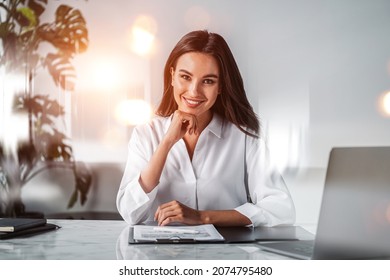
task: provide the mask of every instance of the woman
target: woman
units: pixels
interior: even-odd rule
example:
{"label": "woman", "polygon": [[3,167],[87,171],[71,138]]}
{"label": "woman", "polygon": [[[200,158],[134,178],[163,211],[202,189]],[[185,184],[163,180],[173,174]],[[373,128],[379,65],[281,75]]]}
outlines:
{"label": "woman", "polygon": [[247,99],[240,73],[233,56],[226,42],[220,35],[203,31],[193,31],[184,36],[173,49],[166,63],[164,73],[164,91],[162,100],[157,110],[157,115],[150,124],[136,127],[133,132],[129,145],[128,160],[117,197],[118,210],[128,223],[135,224],[155,220],[162,226],[174,223],[193,225],[210,223],[221,226],[263,225],[268,226],[293,223],[295,218],[295,209],[289,193],[280,176],[276,176],[268,164],[265,143],[260,137],[260,128],[258,119]]}

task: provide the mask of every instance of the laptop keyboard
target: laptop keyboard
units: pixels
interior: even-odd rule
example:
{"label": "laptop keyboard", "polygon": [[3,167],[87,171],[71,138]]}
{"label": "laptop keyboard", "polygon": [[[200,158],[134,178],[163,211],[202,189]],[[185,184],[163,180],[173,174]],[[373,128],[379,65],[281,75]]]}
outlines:
{"label": "laptop keyboard", "polygon": [[309,259],[313,255],[314,241],[312,240],[305,241],[307,240],[304,241],[295,241],[279,242],[265,243],[261,244],[262,249],[272,252],[297,258],[302,258]]}
{"label": "laptop keyboard", "polygon": [[313,249],[313,244],[311,243],[297,243],[296,246],[293,247],[292,250],[305,254],[310,257],[312,255]]}

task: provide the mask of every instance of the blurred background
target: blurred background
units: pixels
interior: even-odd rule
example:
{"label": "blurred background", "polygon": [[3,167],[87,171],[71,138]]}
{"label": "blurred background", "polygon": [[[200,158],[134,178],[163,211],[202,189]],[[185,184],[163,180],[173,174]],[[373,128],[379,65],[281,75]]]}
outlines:
{"label": "blurred background", "polygon": [[[67,209],[67,201],[72,192],[66,171],[55,169],[29,181],[22,189],[22,197],[28,209],[50,213],[80,211],[93,211],[116,212],[115,199],[127,154],[127,144],[133,127],[150,119],[162,96],[163,68],[168,55],[178,40],[189,31],[203,29],[221,34],[227,41],[235,57],[243,77],[248,97],[262,123],[262,133],[267,140],[273,163],[283,175],[295,202],[297,210],[297,222],[301,224],[317,222],[329,151],[334,146],[367,146],[390,145],[390,2],[385,0],[321,0],[248,0],[244,1],[226,0],[117,0],[113,1],[95,0],[49,0],[41,21],[53,21],[57,6],[64,4],[79,9],[85,19],[88,30],[89,44],[88,49],[74,58],[73,62],[77,75],[75,86],[71,93],[60,89],[51,83],[46,72],[36,74],[33,87],[36,92],[51,92],[53,96],[65,109],[63,128],[71,140],[75,159],[87,164],[95,176],[86,204]],[[9,118],[6,107],[7,99],[4,94],[0,98],[0,133],[4,142],[14,141],[23,130],[23,121],[17,127],[15,119]],[[7,91],[10,80],[1,79],[3,94]],[[8,127],[12,119],[13,133]],[[53,182],[59,186],[53,189]]]}

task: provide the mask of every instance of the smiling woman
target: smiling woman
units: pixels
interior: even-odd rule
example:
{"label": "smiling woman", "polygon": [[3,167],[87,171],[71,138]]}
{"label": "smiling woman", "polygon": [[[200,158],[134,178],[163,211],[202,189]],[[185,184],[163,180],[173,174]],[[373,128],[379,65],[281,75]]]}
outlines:
{"label": "smiling woman", "polygon": [[177,62],[176,69],[171,68],[172,82],[172,86],[174,89],[174,98],[178,106],[178,110],[189,114],[189,116],[197,116],[197,121],[199,126],[199,130],[202,130],[210,121],[212,117],[211,107],[213,106],[219,93],[219,82],[218,78],[219,74],[219,68],[216,60],[211,55],[195,52],[190,52],[182,55]]}
{"label": "smiling woman", "polygon": [[172,223],[197,224],[213,224],[222,226],[259,225],[269,226],[294,223],[295,209],[289,193],[282,179],[270,166],[265,143],[260,136],[259,122],[246,96],[241,76],[233,56],[226,42],[220,35],[203,31],[195,31],[187,34],[176,45],[167,60],[164,73],[164,91],[161,103],[157,110],[158,115],[148,124],[135,127],[129,143],[128,160],[117,197],[118,210],[127,222],[133,224],[154,220],[163,226]]}

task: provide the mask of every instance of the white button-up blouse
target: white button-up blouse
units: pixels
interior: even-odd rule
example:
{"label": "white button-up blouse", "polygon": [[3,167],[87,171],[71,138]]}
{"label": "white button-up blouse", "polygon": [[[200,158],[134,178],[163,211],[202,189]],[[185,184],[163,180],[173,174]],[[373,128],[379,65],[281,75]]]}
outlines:
{"label": "white button-up blouse", "polygon": [[[271,167],[267,158],[267,150],[263,140],[247,136],[233,124],[214,113],[213,119],[200,135],[191,161],[183,139],[177,142],[172,148],[169,153],[158,184],[152,192],[146,194],[139,183],[140,173],[146,165],[170,126],[171,118],[155,117],[149,124],[138,126],[134,129],[128,147],[128,159],[117,197],[117,207],[123,218],[130,224],[135,224],[153,220],[155,212],[158,206],[169,201],[176,200],[194,209],[201,210],[235,210],[249,218],[254,226],[272,226],[282,224],[292,224],[295,220],[295,209],[290,195],[281,176]],[[248,202],[244,178],[245,168],[247,172],[247,185],[252,202]]]}

